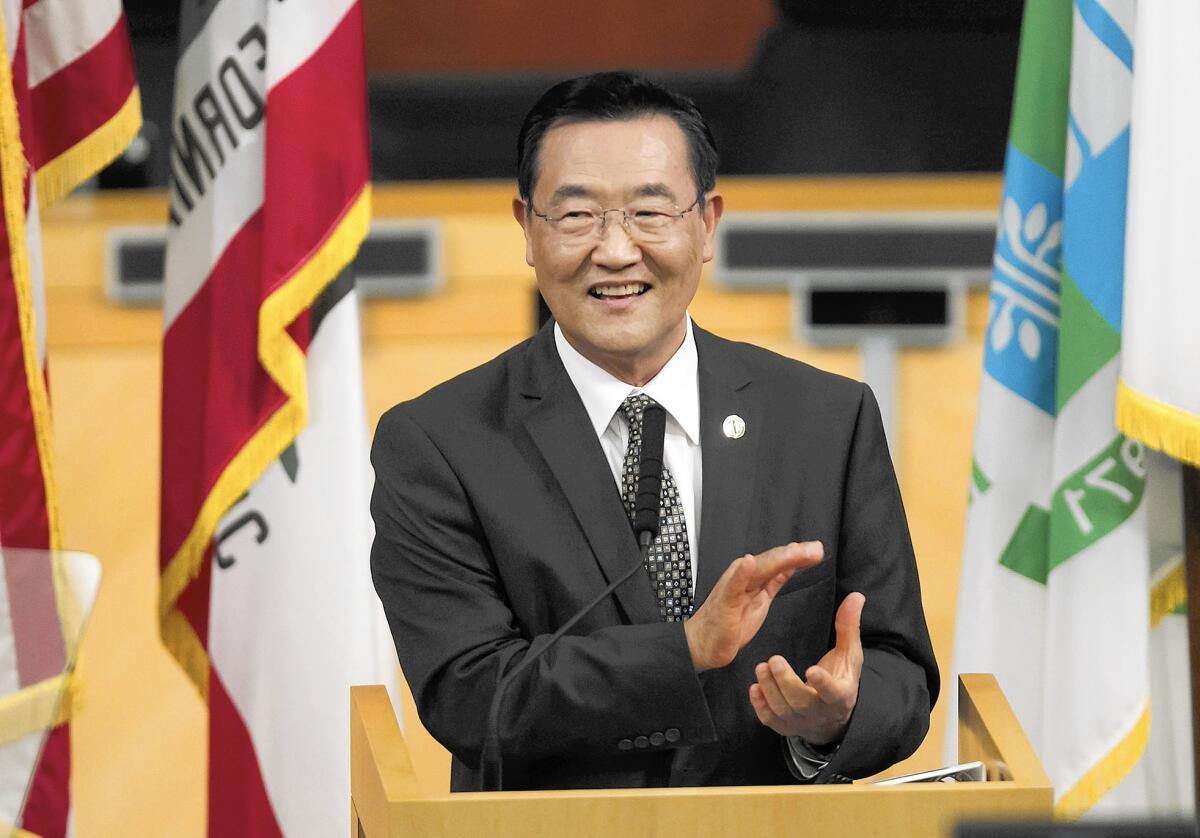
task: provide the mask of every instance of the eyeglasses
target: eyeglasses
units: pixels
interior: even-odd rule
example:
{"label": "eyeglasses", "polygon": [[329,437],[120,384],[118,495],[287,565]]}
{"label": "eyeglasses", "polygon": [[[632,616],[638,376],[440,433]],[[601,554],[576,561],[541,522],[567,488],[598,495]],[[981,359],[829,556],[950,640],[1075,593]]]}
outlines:
{"label": "eyeglasses", "polygon": [[560,237],[576,241],[584,241],[601,238],[609,212],[621,213],[621,225],[633,240],[645,243],[665,242],[670,236],[677,221],[698,207],[699,195],[688,208],[681,211],[675,205],[659,200],[651,199],[639,202],[628,208],[601,209],[596,207],[566,205],[554,215],[539,213],[530,206],[532,214],[546,221]]}

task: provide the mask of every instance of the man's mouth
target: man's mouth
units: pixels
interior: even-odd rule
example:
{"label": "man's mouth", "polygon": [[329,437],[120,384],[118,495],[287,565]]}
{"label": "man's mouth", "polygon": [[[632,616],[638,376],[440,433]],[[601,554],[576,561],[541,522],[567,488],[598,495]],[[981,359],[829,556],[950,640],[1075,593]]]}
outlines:
{"label": "man's mouth", "polygon": [[622,298],[642,295],[651,287],[644,283],[636,282],[617,285],[609,285],[592,287],[588,292],[593,298],[600,299]]}

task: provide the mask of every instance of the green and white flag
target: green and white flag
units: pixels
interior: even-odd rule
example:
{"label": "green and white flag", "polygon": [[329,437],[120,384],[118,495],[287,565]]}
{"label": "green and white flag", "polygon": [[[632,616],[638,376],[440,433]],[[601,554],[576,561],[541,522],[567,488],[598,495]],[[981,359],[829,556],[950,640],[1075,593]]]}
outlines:
{"label": "green and white flag", "polygon": [[1144,794],[1135,790],[1109,795],[1130,773],[1147,747],[1151,715],[1151,569],[1146,496],[1148,457],[1142,444],[1116,431],[1114,409],[1120,364],[1135,5],[1133,0],[1049,0],[1026,5],[992,281],[956,635],[955,672],[994,671],[1045,766],[1055,789],[1056,815],[1073,818],[1087,811],[1128,812],[1147,809]]}
{"label": "green and white flag", "polygon": [[[1195,244],[1200,225],[1200,85],[1200,3],[1155,1],[1139,3],[1135,50],[1139,56],[1134,77],[1122,337],[1121,379],[1117,397],[1117,425],[1123,432],[1170,456],[1200,469],[1200,330],[1196,327],[1200,305],[1200,253]],[[1151,620],[1152,726],[1145,756],[1115,794],[1137,797],[1150,812],[1190,812],[1194,795],[1188,674],[1180,471],[1176,462],[1152,453],[1146,495],[1152,565]]]}
{"label": "green and white flag", "polygon": [[1133,112],[1135,129],[1131,150],[1122,369],[1117,412],[1118,426],[1152,447],[1200,469],[1200,280],[1200,250],[1197,246],[1197,232],[1200,228],[1200,103],[1200,4],[1193,2],[1153,2],[1140,6],[1137,47],[1143,58],[1135,75]]}

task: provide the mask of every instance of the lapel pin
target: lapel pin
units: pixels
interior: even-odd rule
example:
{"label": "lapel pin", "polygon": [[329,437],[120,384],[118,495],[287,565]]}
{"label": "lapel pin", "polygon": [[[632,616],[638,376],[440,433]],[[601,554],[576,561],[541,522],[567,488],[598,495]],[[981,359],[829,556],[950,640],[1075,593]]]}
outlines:
{"label": "lapel pin", "polygon": [[724,419],[722,427],[724,435],[730,439],[738,439],[745,435],[746,427],[745,421],[739,416],[735,414],[731,414]]}

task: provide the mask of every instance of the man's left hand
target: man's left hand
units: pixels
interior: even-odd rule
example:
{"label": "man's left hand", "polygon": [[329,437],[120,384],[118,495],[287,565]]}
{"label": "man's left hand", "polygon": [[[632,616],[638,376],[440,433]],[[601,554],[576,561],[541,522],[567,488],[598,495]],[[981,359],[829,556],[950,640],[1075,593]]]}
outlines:
{"label": "man's left hand", "polygon": [[835,742],[841,738],[856,703],[863,656],[860,635],[860,619],[865,600],[863,594],[855,592],[847,596],[838,609],[835,619],[836,645],[818,663],[808,668],[803,681],[782,656],[776,655],[756,667],[757,683],[750,685],[749,698],[760,722],[782,736],[799,736],[812,746],[819,747]]}

